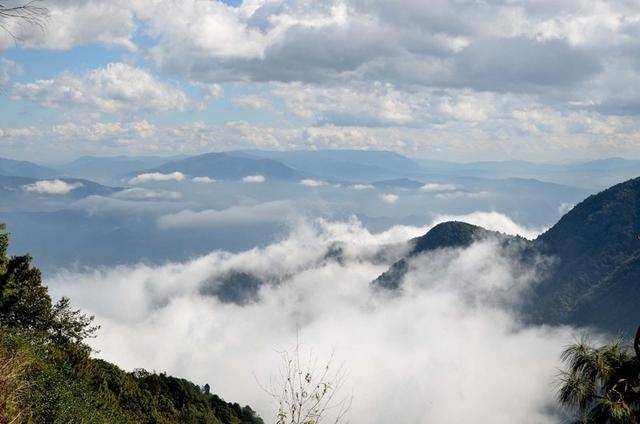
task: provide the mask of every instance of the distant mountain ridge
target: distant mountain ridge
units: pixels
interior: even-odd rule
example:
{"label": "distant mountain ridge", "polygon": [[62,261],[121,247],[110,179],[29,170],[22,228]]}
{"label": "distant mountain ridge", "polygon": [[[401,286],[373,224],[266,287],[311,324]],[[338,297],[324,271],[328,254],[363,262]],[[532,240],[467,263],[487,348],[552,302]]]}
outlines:
{"label": "distant mountain ridge", "polygon": [[109,184],[118,182],[125,175],[137,170],[158,166],[173,160],[181,159],[184,157],[136,156],[82,156],[66,164],[56,167],[66,176],[86,178]]}
{"label": "distant mountain ridge", "polygon": [[4,158],[0,158],[0,175],[9,176],[14,176],[32,178],[51,178],[59,175],[60,173],[50,168],[27,161],[21,161]]}
{"label": "distant mountain ridge", "polygon": [[316,177],[333,180],[347,180],[355,182],[371,182],[376,180],[400,178],[421,173],[422,169],[416,162],[409,158],[394,152],[369,150],[301,150],[279,151],[253,150],[239,150],[228,154],[259,158],[265,158],[276,160],[301,172],[305,172]]}
{"label": "distant mountain ridge", "polygon": [[538,253],[555,259],[548,273],[540,283],[535,285],[522,310],[525,319],[538,323],[579,325],[596,327],[613,333],[634,331],[640,320],[640,178],[636,178],[612,187],[586,199],[561,218],[557,224],[533,241],[494,232],[462,222],[449,222],[437,225],[423,236],[409,242],[414,244],[409,255],[395,264],[371,284],[377,287],[396,289],[401,287],[403,278],[408,269],[408,261],[417,255],[443,248],[466,247],[478,240],[493,237],[508,243],[517,241],[525,246],[525,257]]}
{"label": "distant mountain ridge", "polygon": [[[73,178],[31,178],[15,176],[4,176],[0,175],[0,193],[6,195],[17,194],[35,196],[48,196],[46,195],[64,196],[74,198],[81,198],[93,195],[107,196],[122,190],[121,188],[102,185],[85,179]],[[37,182],[53,182],[60,181],[72,187],[68,192],[58,193],[54,193],[43,191],[29,191],[28,187],[34,187]]]}
{"label": "distant mountain ridge", "polygon": [[517,177],[522,178],[533,178],[543,181],[564,184],[581,187],[595,187],[601,189],[618,182],[632,178],[640,174],[640,160],[613,157],[604,159],[563,163],[543,162],[533,162],[521,160],[489,161],[468,162],[464,163],[424,159],[416,159],[417,163],[423,168],[424,172],[444,176],[461,176],[493,178]]}
{"label": "distant mountain ridge", "polygon": [[175,161],[171,161],[156,167],[137,172],[157,172],[162,173],[181,172],[190,176],[204,176],[220,180],[239,180],[252,175],[261,175],[267,179],[286,180],[298,180],[303,177],[301,173],[275,160],[237,156],[229,153],[218,153],[214,152],[190,157]]}

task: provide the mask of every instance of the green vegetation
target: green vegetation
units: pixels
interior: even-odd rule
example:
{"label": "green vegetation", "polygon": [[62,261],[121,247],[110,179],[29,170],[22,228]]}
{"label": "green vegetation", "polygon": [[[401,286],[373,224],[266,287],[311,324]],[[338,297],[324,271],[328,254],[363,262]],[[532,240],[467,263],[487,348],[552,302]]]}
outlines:
{"label": "green vegetation", "polygon": [[636,424],[640,422],[640,330],[639,328],[634,343],[635,355],[631,354],[629,349],[617,342],[597,348],[591,347],[584,341],[568,347],[563,354],[563,359],[569,368],[561,373],[562,385],[559,392],[559,399],[561,403],[575,412],[577,423],[591,424]]}
{"label": "green vegetation", "polygon": [[257,424],[263,422],[250,407],[227,402],[209,392],[208,384],[202,389],[187,380],[140,370],[129,373],[105,361],[92,358],[86,340],[94,335],[99,328],[93,324],[93,318],[71,308],[69,300],[64,298],[53,305],[46,287],[42,285],[40,271],[31,266],[31,256],[7,256],[8,236],[0,224],[0,423],[174,423]]}
{"label": "green vegetation", "polygon": [[631,336],[640,318],[640,310],[637,306],[640,299],[640,287],[637,276],[640,268],[640,177],[614,186],[600,193],[589,197],[575,207],[548,231],[535,240],[540,253],[556,258],[555,265],[549,277],[536,288],[536,296],[532,300],[532,313],[537,322],[562,323],[584,326],[593,325],[617,335],[620,330]]}

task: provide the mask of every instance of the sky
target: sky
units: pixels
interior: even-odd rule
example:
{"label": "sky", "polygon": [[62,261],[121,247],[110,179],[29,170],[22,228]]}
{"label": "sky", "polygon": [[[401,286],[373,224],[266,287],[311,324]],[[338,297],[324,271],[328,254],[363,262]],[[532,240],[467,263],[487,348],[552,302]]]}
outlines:
{"label": "sky", "polygon": [[613,157],[640,158],[640,3],[634,0],[435,0],[427,2],[418,0],[254,0],[225,2],[213,0],[43,0],[50,14],[43,28],[14,21],[2,23],[16,37],[15,41],[7,31],[0,33],[0,156],[45,162],[62,161],[83,155],[176,155],[245,148],[274,149],[370,149],[395,151],[412,157],[462,161],[498,159],[567,160]]}

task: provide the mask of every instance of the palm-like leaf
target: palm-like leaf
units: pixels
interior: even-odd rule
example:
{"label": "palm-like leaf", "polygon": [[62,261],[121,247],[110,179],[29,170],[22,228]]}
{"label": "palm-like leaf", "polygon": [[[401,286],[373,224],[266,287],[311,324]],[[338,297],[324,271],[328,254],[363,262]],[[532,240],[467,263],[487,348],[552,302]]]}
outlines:
{"label": "palm-like leaf", "polygon": [[[560,403],[576,412],[578,417],[577,422],[581,423],[616,424],[638,424],[640,412],[640,359],[631,354],[629,349],[625,348],[619,343],[614,343],[597,348],[590,346],[585,339],[566,348],[561,357],[567,365],[567,369],[561,372],[560,379],[561,384],[558,394]],[[638,345],[638,336],[634,348]]]}

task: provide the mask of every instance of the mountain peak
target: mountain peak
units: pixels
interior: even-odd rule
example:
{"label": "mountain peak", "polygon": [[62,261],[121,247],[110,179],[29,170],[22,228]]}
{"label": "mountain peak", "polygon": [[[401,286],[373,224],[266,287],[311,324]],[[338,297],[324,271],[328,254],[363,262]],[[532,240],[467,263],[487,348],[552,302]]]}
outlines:
{"label": "mountain peak", "polygon": [[438,224],[431,229],[424,235],[413,240],[414,245],[410,255],[413,255],[438,248],[457,247],[464,247],[481,238],[492,235],[499,235],[500,233],[490,231],[478,226],[463,222],[457,221],[449,221]]}

